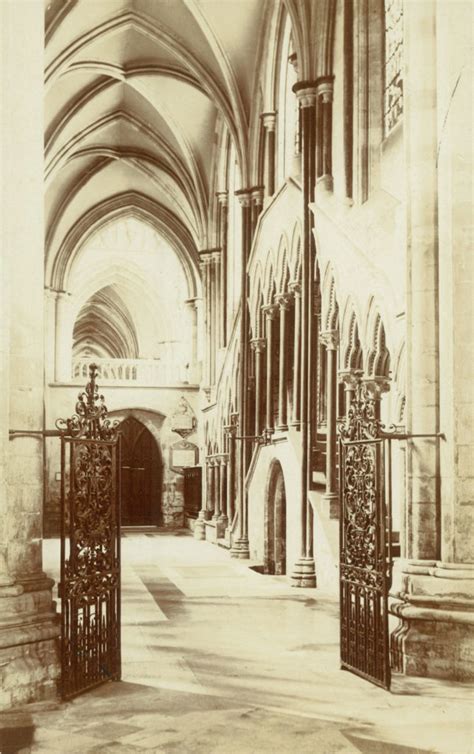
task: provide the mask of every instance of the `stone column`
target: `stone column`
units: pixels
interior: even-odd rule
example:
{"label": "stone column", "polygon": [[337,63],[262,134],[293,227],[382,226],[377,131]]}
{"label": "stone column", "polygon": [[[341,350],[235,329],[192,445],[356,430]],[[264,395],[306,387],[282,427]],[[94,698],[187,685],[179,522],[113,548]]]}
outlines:
{"label": "stone column", "polygon": [[69,293],[65,291],[58,291],[56,295],[56,315],[55,338],[55,377],[57,382],[67,382],[71,380],[72,372],[72,335],[70,317],[71,298]]}
{"label": "stone column", "polygon": [[45,381],[47,385],[55,380],[56,368],[56,302],[57,292],[49,288],[45,288],[44,293],[45,329],[44,335],[45,371]]}
{"label": "stone column", "polygon": [[210,364],[210,323],[211,317],[210,306],[209,283],[209,255],[204,251],[200,251],[200,266],[202,278],[202,287],[204,303],[204,327],[205,333],[204,356],[204,362],[203,379],[205,387],[209,387],[211,383]]}
{"label": "stone column", "polygon": [[280,340],[279,363],[279,380],[278,409],[278,425],[277,430],[284,431],[288,430],[287,417],[287,366],[288,360],[286,350],[286,342],[287,338],[286,329],[286,314],[289,308],[291,301],[291,296],[288,294],[281,294],[275,298],[280,310]]}
{"label": "stone column", "polygon": [[263,307],[266,323],[265,327],[266,339],[266,390],[265,429],[272,432],[274,427],[273,416],[273,391],[274,387],[273,383],[274,379],[273,368],[273,322],[278,309],[277,305],[271,304]]}
{"label": "stone column", "polygon": [[229,519],[227,509],[227,474],[228,454],[221,454],[219,458],[220,467],[219,472],[219,487],[220,509],[220,514],[218,524],[222,533],[218,536],[222,536],[229,522]]}
{"label": "stone column", "polygon": [[261,420],[262,414],[262,360],[266,342],[264,338],[256,338],[251,341],[251,345],[255,353],[255,417],[254,432],[257,437],[261,434],[263,429]]}
{"label": "stone column", "polygon": [[212,518],[215,522],[220,518],[221,512],[220,489],[220,465],[219,458],[216,454],[211,460],[212,489],[213,490],[212,501],[212,508],[213,514]]}
{"label": "stone column", "polygon": [[363,370],[350,369],[339,371],[339,380],[344,383],[345,397],[345,412],[347,416],[355,395],[355,389],[362,376]]}
{"label": "stone column", "polygon": [[308,521],[311,517],[308,508],[308,493],[311,471],[311,430],[312,378],[313,310],[314,288],[315,250],[313,232],[313,217],[310,206],[314,201],[314,193],[316,178],[315,162],[316,148],[316,103],[317,91],[315,82],[300,81],[293,87],[299,102],[301,139],[302,211],[303,222],[301,300],[301,361],[300,416],[302,449],[301,464],[300,519],[301,524],[300,537],[300,546],[301,556],[295,564],[291,578],[292,586],[316,586],[316,577],[314,559],[308,551]]}
{"label": "stone column", "polygon": [[332,190],[332,110],[334,79],[333,75],[325,77],[320,77],[317,81],[318,102],[320,113],[320,132],[317,136],[319,144],[318,154],[320,159],[317,168],[317,173],[318,183],[323,182],[327,190]]}
{"label": "stone column", "polygon": [[263,194],[264,190],[263,187],[256,187],[252,189],[252,199],[251,222],[251,233],[253,238],[258,220],[258,218],[262,210],[263,202]]}
{"label": "stone column", "polygon": [[[239,404],[239,435],[244,438],[248,435],[247,416],[248,355],[248,343],[249,317],[247,300],[248,296],[248,279],[247,268],[252,236],[251,213],[251,189],[243,189],[235,193],[242,207],[241,218],[242,222],[241,287],[240,340]],[[249,547],[247,525],[247,492],[245,483],[247,468],[245,439],[240,439],[239,447],[238,468],[238,535],[233,543],[230,551],[231,557],[242,558],[249,558]]]}
{"label": "stone column", "polygon": [[298,281],[294,281],[289,284],[290,289],[294,296],[294,332],[293,336],[294,340],[293,382],[293,396],[292,419],[292,425],[299,428],[300,424],[300,390],[301,386],[300,365],[301,320],[301,285]]}
{"label": "stone column", "polygon": [[275,153],[276,143],[275,139],[276,119],[276,112],[266,112],[261,115],[265,131],[264,175],[265,191],[265,199],[270,197],[274,194],[275,186]]}
{"label": "stone column", "polygon": [[212,482],[210,476],[210,468],[209,457],[207,457],[205,462],[204,473],[204,483],[202,493],[202,500],[201,509],[195,522],[194,537],[199,540],[206,540],[206,527],[205,523],[211,516],[211,512],[209,509],[209,500],[212,493]]}
{"label": "stone column", "polygon": [[337,475],[336,471],[337,449],[337,351],[339,340],[337,330],[321,332],[320,339],[326,347],[326,388],[327,426],[326,449],[326,491],[323,497],[328,506],[330,518],[339,518],[339,500],[337,490]]}
{"label": "stone column", "polygon": [[472,309],[473,259],[470,247],[472,232],[472,146],[466,135],[472,131],[472,9],[468,3],[404,3],[404,104],[403,129],[406,148],[407,202],[407,431],[414,433],[444,433],[444,438],[414,438],[407,441],[407,559],[394,574],[393,592],[399,599],[391,608],[402,620],[392,636],[392,645],[397,649],[400,669],[409,674],[465,680],[474,678],[472,657],[473,635],[474,571],[472,547],[473,511],[473,482],[472,467],[474,412],[473,406]]}
{"label": "stone column", "polygon": [[220,275],[220,315],[221,319],[220,336],[221,336],[220,347],[225,347],[227,340],[227,245],[228,223],[228,191],[217,192],[217,196],[219,207],[219,244],[221,252]]}
{"label": "stone column", "polygon": [[[43,78],[44,10],[39,3],[0,3],[0,47],[2,79],[2,154],[5,176],[9,176],[8,189],[3,192],[1,207],[2,244],[1,265],[2,276],[0,396],[1,415],[0,470],[0,709],[45,699],[55,696],[59,665],[56,645],[59,629],[51,592],[53,582],[42,571],[43,443],[44,343],[44,230]],[[7,439],[9,429],[33,433]]]}
{"label": "stone column", "polygon": [[231,423],[224,428],[228,433],[228,442],[227,485],[226,497],[228,525],[227,531],[228,539],[230,539],[230,530],[232,525],[235,509],[235,476],[236,454],[236,441],[235,437],[237,429],[236,422],[236,414],[230,416]]}
{"label": "stone column", "polygon": [[212,255],[214,275],[214,317],[213,321],[214,327],[214,335],[213,340],[216,357],[215,358],[216,380],[218,367],[217,360],[217,352],[221,346],[222,340],[222,304],[221,287],[222,283],[221,268],[221,259],[222,255],[220,250],[214,250]]}

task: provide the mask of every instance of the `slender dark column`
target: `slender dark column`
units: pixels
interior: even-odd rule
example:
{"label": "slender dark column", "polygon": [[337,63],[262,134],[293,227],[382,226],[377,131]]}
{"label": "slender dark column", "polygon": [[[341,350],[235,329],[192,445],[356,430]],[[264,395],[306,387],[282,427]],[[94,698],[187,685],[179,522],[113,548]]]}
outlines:
{"label": "slender dark column", "polygon": [[266,342],[264,338],[256,338],[251,341],[251,345],[255,353],[255,418],[254,431],[256,436],[260,435],[263,429],[261,425],[262,405],[262,363],[263,353]]}
{"label": "slender dark column", "polygon": [[282,294],[276,297],[276,300],[280,310],[280,338],[279,361],[278,404],[278,430],[283,431],[288,430],[287,419],[287,397],[286,393],[287,383],[287,367],[288,361],[286,345],[287,336],[286,329],[286,317],[291,301],[291,296],[288,294]]}
{"label": "slender dark column", "polygon": [[217,197],[219,204],[219,243],[221,251],[220,276],[220,315],[221,319],[220,336],[221,336],[220,347],[225,347],[227,340],[227,245],[228,223],[228,195],[227,191],[217,192]]}
{"label": "slender dark column", "polygon": [[[248,280],[247,267],[252,236],[251,199],[251,190],[246,189],[236,192],[242,208],[242,253],[241,276],[240,348],[239,397],[239,433],[242,438],[248,437],[247,404],[248,364],[248,342],[249,320],[247,299],[248,295]],[[249,547],[247,525],[247,494],[245,482],[247,467],[246,440],[241,438],[239,445],[238,462],[238,503],[239,525],[238,536],[232,544],[230,552],[232,557],[243,558],[249,558]]]}
{"label": "slender dark column", "polygon": [[315,138],[316,122],[316,87],[314,82],[299,82],[293,87],[299,102],[300,116],[303,211],[302,276],[301,307],[301,385],[300,408],[301,434],[302,447],[300,509],[301,533],[300,544],[301,556],[295,565],[292,575],[292,585],[301,587],[316,586],[316,579],[314,559],[308,551],[308,521],[310,517],[308,510],[308,493],[311,470],[310,462],[311,442],[311,427],[310,423],[312,383],[312,342],[314,283],[315,253],[313,231],[313,217],[310,206],[314,199],[314,191],[316,176],[315,162],[316,148]]}
{"label": "slender dark column", "polygon": [[263,198],[264,190],[262,186],[252,188],[251,222],[251,229],[252,239],[255,232],[256,227],[259,216],[262,210],[263,204]]}
{"label": "slender dark column", "polygon": [[326,400],[327,420],[326,453],[326,488],[324,499],[328,505],[330,518],[337,518],[339,514],[339,502],[337,490],[336,463],[337,433],[337,358],[338,334],[336,330],[321,332],[320,338],[326,347],[326,388],[327,396]]}
{"label": "slender dark column", "polygon": [[263,307],[266,320],[266,399],[265,422],[265,427],[267,431],[273,431],[274,426],[273,419],[273,393],[274,387],[273,383],[274,379],[273,370],[273,322],[278,309],[277,305],[271,304]]}
{"label": "slender dark column", "polygon": [[300,393],[301,385],[300,362],[301,326],[301,284],[297,281],[293,281],[289,286],[294,296],[294,351],[293,374],[293,396],[292,419],[292,424],[298,428],[300,425]]}
{"label": "slender dark column", "polygon": [[265,174],[264,178],[265,184],[265,198],[271,197],[275,189],[275,147],[276,143],[275,139],[276,117],[276,112],[269,112],[261,114],[265,131],[265,160],[264,164]]}

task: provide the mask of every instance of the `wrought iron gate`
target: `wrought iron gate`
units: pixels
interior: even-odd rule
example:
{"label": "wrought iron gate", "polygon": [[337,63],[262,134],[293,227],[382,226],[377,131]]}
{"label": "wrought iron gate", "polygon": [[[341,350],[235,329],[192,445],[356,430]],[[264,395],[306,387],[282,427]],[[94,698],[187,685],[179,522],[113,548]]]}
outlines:
{"label": "wrought iron gate", "polygon": [[76,413],[68,420],[58,420],[56,425],[61,433],[61,572],[59,590],[61,601],[61,660],[62,666],[61,691],[63,698],[69,698],[108,680],[119,680],[121,675],[120,631],[120,437],[116,424],[108,419],[103,396],[99,394],[96,382],[97,368],[93,363],[90,367],[90,381],[76,403]]}
{"label": "wrought iron gate", "polygon": [[388,620],[388,591],[391,584],[391,540],[390,490],[386,498],[384,433],[376,416],[376,404],[363,383],[359,383],[346,420],[340,428],[340,497],[341,501],[340,524],[340,635],[341,667],[351,671],[376,684],[389,689],[391,681]]}

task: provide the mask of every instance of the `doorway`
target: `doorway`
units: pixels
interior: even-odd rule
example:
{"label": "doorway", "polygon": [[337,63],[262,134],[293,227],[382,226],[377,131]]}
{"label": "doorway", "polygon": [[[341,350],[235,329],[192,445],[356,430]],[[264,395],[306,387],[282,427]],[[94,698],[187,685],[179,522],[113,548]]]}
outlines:
{"label": "doorway", "polygon": [[286,497],[284,480],[282,468],[278,461],[274,461],[271,467],[267,488],[266,505],[266,513],[264,570],[266,574],[281,575],[286,575]]}
{"label": "doorway", "polygon": [[123,526],[160,526],[162,522],[161,492],[162,488],[162,461],[160,452],[156,442],[149,430],[137,419],[130,416],[120,423],[120,428],[122,435],[122,493],[121,522]]}

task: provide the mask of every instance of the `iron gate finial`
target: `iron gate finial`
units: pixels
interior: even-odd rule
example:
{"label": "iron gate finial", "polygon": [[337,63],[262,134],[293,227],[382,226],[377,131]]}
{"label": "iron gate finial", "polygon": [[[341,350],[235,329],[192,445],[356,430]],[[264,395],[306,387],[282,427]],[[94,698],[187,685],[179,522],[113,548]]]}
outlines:
{"label": "iron gate finial", "polygon": [[57,419],[56,426],[59,430],[72,437],[83,437],[91,439],[113,440],[117,436],[119,421],[110,421],[104,397],[99,391],[96,379],[98,372],[98,366],[92,362],[89,366],[89,381],[86,385],[84,390],[79,393],[75,408],[77,412],[67,419]]}

